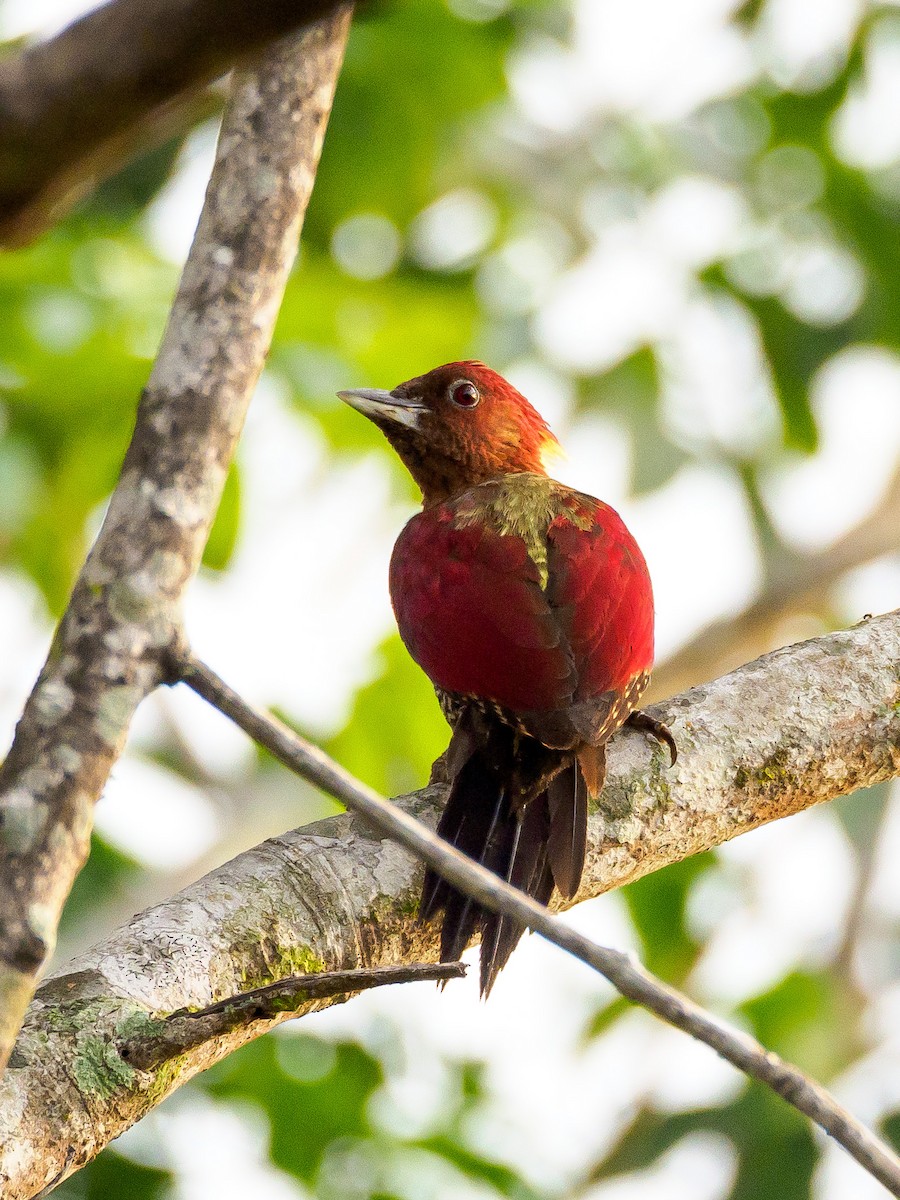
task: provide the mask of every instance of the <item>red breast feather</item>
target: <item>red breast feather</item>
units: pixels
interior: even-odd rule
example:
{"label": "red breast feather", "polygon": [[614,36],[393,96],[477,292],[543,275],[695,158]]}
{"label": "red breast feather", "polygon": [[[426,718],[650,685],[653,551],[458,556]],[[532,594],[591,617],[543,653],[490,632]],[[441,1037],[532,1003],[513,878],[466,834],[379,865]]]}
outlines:
{"label": "red breast feather", "polygon": [[[510,485],[487,484],[413,517],[399,537],[391,562],[390,591],[400,631],[410,652],[439,690],[489,700],[514,713],[557,710],[611,691],[624,692],[631,680],[650,670],[653,651],[653,603],[648,572],[637,545],[614,510],[596,500],[552,483],[552,510],[542,527],[523,535],[498,529],[496,492]],[[534,486],[546,494],[551,480],[520,475],[513,478],[518,488]],[[492,504],[481,508],[477,493],[493,490]]]}

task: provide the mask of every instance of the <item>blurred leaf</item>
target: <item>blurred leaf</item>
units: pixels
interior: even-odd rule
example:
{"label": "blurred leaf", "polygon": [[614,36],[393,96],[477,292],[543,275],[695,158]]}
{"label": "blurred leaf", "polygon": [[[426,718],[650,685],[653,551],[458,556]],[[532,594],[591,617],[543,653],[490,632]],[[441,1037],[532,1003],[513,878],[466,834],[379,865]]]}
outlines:
{"label": "blurred leaf", "polygon": [[33,246],[0,257],[0,384],[6,436],[28,454],[31,471],[30,488],[4,553],[37,581],[55,615],[61,611],[86,548],[87,521],[114,486],[131,432],[137,399],[148,372],[148,361],[134,344],[144,336],[158,298],[167,295],[172,277],[141,244],[120,230],[116,239],[99,219],[87,229],[74,217]]}
{"label": "blurred leaf", "polygon": [[848,992],[843,980],[833,974],[794,971],[768,991],[742,1004],[739,1011],[748,1019],[756,1036],[765,1046],[810,1072],[814,1077],[827,1080],[849,1063],[862,1047],[853,1033],[859,1001]]}
{"label": "blurred leaf", "polygon": [[688,455],[668,439],[660,429],[658,415],[661,382],[659,361],[653,347],[645,346],[603,374],[591,379],[585,387],[585,406],[601,408],[624,420],[628,426],[634,447],[632,489],[636,495],[642,495],[665,485],[680,467],[688,461]]}
{"label": "blurred leaf", "polygon": [[137,1164],[119,1154],[113,1148],[108,1148],[74,1176],[60,1184],[53,1194],[59,1200],[126,1200],[161,1200],[170,1195],[173,1178],[170,1172]]}
{"label": "blurred leaf", "polygon": [[[138,155],[107,179],[103,180],[79,207],[78,218],[89,220],[101,214],[115,220],[126,222],[144,210],[156,196],[171,176],[173,168],[186,137],[186,133],[169,138],[161,145]],[[193,121],[198,123],[206,114],[210,104],[202,97],[194,101]],[[192,122],[186,113],[184,125],[186,132]],[[213,99],[214,107],[221,106]]]}
{"label": "blurred leaf", "polygon": [[[846,344],[847,337],[833,328],[815,329],[801,322],[786,310],[780,300],[767,297],[753,296],[741,293],[741,299],[756,320],[765,352],[773,373],[773,380],[782,415],[784,444],[786,448],[812,454],[818,447],[818,432],[810,401],[810,385],[814,375],[826,358]],[[716,267],[704,272],[703,281],[718,286],[727,286],[720,268]]]}
{"label": "blurred leaf", "polygon": [[259,1105],[269,1118],[271,1129],[271,1159],[277,1165],[311,1185],[327,1148],[338,1138],[365,1137],[369,1130],[365,1104],[383,1080],[382,1066],[361,1047],[351,1043],[338,1043],[329,1071],[321,1078],[310,1080],[294,1078],[284,1070],[277,1039],[270,1035],[247,1045],[202,1077],[205,1090],[220,1098],[249,1100]]}
{"label": "blurred leaf", "polygon": [[652,347],[644,346],[603,374],[594,378],[590,383],[589,398],[591,402],[617,411],[621,408],[637,409],[645,413],[653,413],[660,391],[660,369],[657,357]]}
{"label": "blurred leaf", "polygon": [[[867,26],[863,25],[847,66],[827,87],[809,92],[778,91],[766,84],[751,92],[767,114],[772,130],[771,148],[800,145],[814,152],[824,172],[824,193],[815,208],[815,215],[825,218],[838,243],[847,247],[865,267],[866,292],[857,311],[843,321],[827,327],[813,326],[790,314],[778,298],[743,295],[742,299],[756,316],[784,417],[785,445],[811,453],[817,446],[817,435],[808,392],[816,371],[840,349],[858,342],[874,342],[896,348],[900,345],[900,328],[895,317],[900,296],[900,200],[877,194],[867,174],[838,160],[832,147],[832,126],[835,114],[862,73],[860,48]],[[706,278],[721,279],[719,268],[712,268]]]}
{"label": "blurred leaf", "polygon": [[838,798],[830,804],[830,809],[837,817],[856,850],[864,856],[868,856],[875,846],[890,799],[892,784],[885,782],[872,787],[860,789],[850,795]]}
{"label": "blurred leaf", "polygon": [[895,1112],[883,1118],[880,1124],[880,1128],[883,1135],[890,1143],[899,1154],[900,1152],[900,1112]]}
{"label": "blurred leaf", "polygon": [[352,30],[304,232],[307,245],[327,248],[334,228],[345,217],[360,212],[376,212],[392,219],[402,228],[441,192],[439,180],[453,187],[462,176],[466,158],[460,146],[465,120],[503,93],[504,59],[512,37],[513,25],[508,17],[478,25],[457,18],[446,5],[427,0],[405,0],[361,9]]}
{"label": "blurred leaf", "polygon": [[737,1176],[726,1200],[811,1200],[811,1179],[818,1157],[818,1150],[807,1120],[767,1088],[753,1082],[738,1099],[723,1107],[671,1114],[643,1109],[610,1152],[590,1173],[590,1182],[598,1182],[651,1167],[687,1134],[708,1131],[724,1134],[734,1143],[738,1158]]}
{"label": "blurred leaf", "polygon": [[623,1016],[633,1009],[634,1005],[622,995],[598,1009],[587,1025],[584,1036],[586,1041],[592,1040],[602,1036]]}
{"label": "blurred leaf", "polygon": [[686,930],[686,901],[691,887],[699,877],[715,865],[715,856],[711,851],[685,859],[630,883],[621,891],[641,940],[642,959],[649,970],[670,982],[682,982],[695,963],[700,947]]}
{"label": "blurred leaf", "polygon": [[648,1169],[686,1134],[706,1126],[707,1110],[695,1113],[662,1114],[649,1109],[642,1109],[611,1149],[589,1174],[590,1182],[597,1183],[623,1175]]}
{"label": "blurred leaf", "polygon": [[371,282],[345,277],[330,258],[310,251],[288,285],[277,328],[277,343],[270,363],[292,382],[298,400],[313,411],[325,431],[342,450],[376,443],[359,432],[370,423],[347,419],[348,410],[334,396],[335,387],[369,386],[391,387],[440,363],[472,356],[475,345],[477,307],[469,279],[458,276],[426,279],[406,272]]}
{"label": "blurred leaf", "polygon": [[227,568],[235,548],[240,530],[241,488],[240,472],[237,462],[233,462],[228,472],[220,502],[203,555],[202,561],[204,566],[213,570],[221,571]]}
{"label": "blurred leaf", "polygon": [[60,925],[60,935],[65,937],[78,927],[87,924],[93,911],[102,903],[109,903],[124,884],[140,874],[141,868],[133,859],[108,844],[96,832],[92,834],[89,858],[81,871],[76,877],[62,914]]}
{"label": "blurred leaf", "polygon": [[539,1194],[526,1185],[519,1174],[506,1166],[464,1147],[450,1137],[439,1135],[412,1143],[415,1147],[432,1152],[451,1164],[467,1177],[486,1184],[504,1196],[514,1197],[518,1200],[537,1200]]}
{"label": "blurred leaf", "polygon": [[346,728],[326,745],[327,752],[354,774],[383,794],[394,795],[423,786],[427,782],[432,764],[449,742],[449,731],[429,680],[411,658],[397,635],[392,635],[379,650],[385,668],[379,678],[358,692],[354,709]]}
{"label": "blurred leaf", "polygon": [[809,1121],[763,1085],[751,1084],[744,1096],[732,1105],[720,1110],[711,1124],[733,1139],[738,1151],[739,1161],[737,1178],[728,1200],[758,1200],[762,1197],[777,1197],[781,1200],[809,1200],[812,1195],[812,1175],[819,1158],[819,1151]]}

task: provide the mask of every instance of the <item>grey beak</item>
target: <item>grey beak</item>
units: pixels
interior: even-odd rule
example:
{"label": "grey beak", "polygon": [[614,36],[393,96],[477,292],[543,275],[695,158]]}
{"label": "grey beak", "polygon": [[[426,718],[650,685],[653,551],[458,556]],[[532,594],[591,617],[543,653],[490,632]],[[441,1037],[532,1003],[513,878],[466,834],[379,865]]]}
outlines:
{"label": "grey beak", "polygon": [[415,428],[418,423],[420,415],[428,410],[417,399],[399,396],[394,393],[379,389],[352,389],[337,392],[338,397],[371,419],[386,419]]}

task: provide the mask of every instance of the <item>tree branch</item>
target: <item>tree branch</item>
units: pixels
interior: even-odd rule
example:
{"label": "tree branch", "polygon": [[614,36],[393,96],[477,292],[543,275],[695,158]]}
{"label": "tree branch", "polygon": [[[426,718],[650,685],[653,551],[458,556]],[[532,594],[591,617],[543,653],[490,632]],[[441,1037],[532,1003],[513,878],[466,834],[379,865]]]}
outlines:
{"label": "tree branch", "polygon": [[[900,618],[899,610],[846,630],[778,650],[723,677],[653,707],[650,711],[673,729],[679,748],[678,764],[669,770],[667,749],[629,731],[612,743],[602,803],[589,822],[594,833],[577,902],[728,840],[755,827],[900,774]],[[182,652],[181,665],[171,667],[192,689],[230,717],[294,771],[356,810],[359,782],[316,747],[267,716],[254,712],[206,666]],[[425,842],[419,841],[413,853],[425,853]],[[404,836],[398,823],[388,836]],[[614,770],[624,757],[628,769]]]}
{"label": "tree branch", "polygon": [[304,1001],[347,997],[365,990],[393,984],[428,981],[444,983],[453,978],[463,978],[466,972],[465,963],[456,962],[436,964],[427,963],[314,973],[293,977],[239,994],[196,1011],[181,1009],[158,1021],[135,1038],[121,1043],[117,1049],[122,1061],[141,1071],[147,1071],[234,1030],[262,1021],[272,1022],[275,1018],[301,1015],[300,1009]]}
{"label": "tree branch", "polygon": [[[153,1026],[154,1014],[207,1006],[257,980],[261,985],[294,974],[435,959],[436,931],[414,921],[422,864],[373,830],[373,820],[347,814],[271,840],[228,863],[164,904],[148,910],[39,990],[0,1092],[0,1181],[5,1182],[4,1200],[25,1200],[59,1171],[76,1169],[179,1085],[280,1019],[230,1031],[148,1072],[137,1071],[120,1057],[118,1046]],[[602,804],[590,814],[588,858],[582,900],[750,829],[823,800],[900,774],[900,611],[845,631],[779,651],[654,710],[674,726],[682,753],[675,768],[666,771],[663,752],[638,733],[625,732],[611,743],[609,777]],[[739,1033],[733,1037],[721,1024],[667,988],[660,992],[628,956],[596,947],[516,894],[516,912],[605,971],[627,994],[710,1044],[741,1067],[802,1103],[884,1180],[898,1181],[896,1161],[821,1090]],[[412,816],[435,825],[445,789],[439,783],[401,801],[404,829]],[[334,789],[373,797],[317,750],[311,756],[316,772],[333,772]],[[478,897],[488,904],[504,887],[493,875],[484,881],[474,864],[465,864],[466,891],[471,871],[479,876]],[[296,735],[275,727],[286,753],[296,749]],[[307,1000],[296,1015],[327,1002]]]}
{"label": "tree branch", "polygon": [[337,8],[339,0],[259,0],[250,6],[242,0],[110,0],[67,27],[55,37],[0,62],[0,243],[13,246],[36,236],[146,138],[153,122],[169,129],[190,94],[279,38]]}
{"label": "tree branch", "polygon": [[[896,1196],[900,1196],[900,1158],[821,1086],[747,1035],[716,1020],[682,994],[660,981],[622,952],[600,946],[553,919],[546,908],[467,857],[436,834],[352,778],[327,756],[276,720],[256,712],[206,666],[186,656],[184,663],[184,681],[296,773],[324,788],[386,837],[391,837],[470,897],[527,927],[597,970],[624,996],[715,1050],[719,1055],[750,1076],[766,1084],[832,1136],[854,1158]],[[894,738],[893,772],[900,773],[900,738]],[[894,671],[894,696],[900,695],[900,680]]]}
{"label": "tree branch", "polygon": [[250,399],[264,361],[314,176],[349,24],[348,7],[295,40],[272,51],[258,71],[238,78],[219,141],[216,163],[195,240],[148,385],[140,401],[134,435],[101,532],[82,571],[43,670],[18,725],[14,743],[0,770],[0,1064],[2,1071],[38,975],[53,946],[60,910],[88,850],[93,806],[120,751],[137,704],[165,678],[165,656],[179,636],[182,594],[197,568]]}

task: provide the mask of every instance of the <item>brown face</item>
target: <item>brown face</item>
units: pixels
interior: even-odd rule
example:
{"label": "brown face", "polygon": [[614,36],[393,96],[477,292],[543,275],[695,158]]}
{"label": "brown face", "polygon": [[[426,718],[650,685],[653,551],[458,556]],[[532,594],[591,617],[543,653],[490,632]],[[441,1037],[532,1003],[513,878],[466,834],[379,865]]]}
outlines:
{"label": "brown face", "polygon": [[391,392],[365,389],[338,393],[340,397],[374,421],[382,429],[422,489],[426,504],[436,502],[478,483],[512,473],[527,472],[546,474],[541,454],[557,442],[543,420],[527,400],[502,377],[481,363],[469,361],[446,364],[400,385]]}

